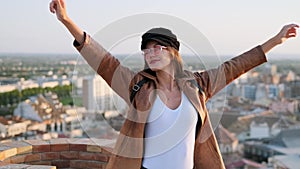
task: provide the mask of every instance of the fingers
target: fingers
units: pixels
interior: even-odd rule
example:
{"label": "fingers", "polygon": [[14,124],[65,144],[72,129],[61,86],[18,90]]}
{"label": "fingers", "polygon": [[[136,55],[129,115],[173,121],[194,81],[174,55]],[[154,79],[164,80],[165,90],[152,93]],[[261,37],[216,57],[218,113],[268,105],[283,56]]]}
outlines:
{"label": "fingers", "polygon": [[60,7],[65,8],[65,4],[64,0],[58,0],[60,5]]}
{"label": "fingers", "polygon": [[49,7],[51,12],[54,13],[56,12],[57,6],[57,1],[56,0],[52,0],[50,3]]}
{"label": "fingers", "polygon": [[61,9],[62,7],[63,1],[61,0],[56,0],[57,4]]}
{"label": "fingers", "polygon": [[300,27],[296,24],[290,24],[289,26],[288,24],[288,29],[286,35],[287,38],[294,37],[296,37],[297,33],[296,27],[297,28],[298,28]]}
{"label": "fingers", "polygon": [[291,24],[284,26],[283,30],[284,29],[288,31],[286,32],[296,32],[296,28],[299,28],[299,25],[295,24]]}
{"label": "fingers", "polygon": [[282,38],[287,38],[296,37],[297,33],[296,31],[298,31],[295,29],[299,28],[299,25],[295,24],[287,24],[289,25],[285,25],[282,29],[280,35],[281,33]]}
{"label": "fingers", "polygon": [[290,28],[294,27],[295,28],[299,28],[299,25],[295,24],[287,24],[289,25],[285,25],[284,28]]}
{"label": "fingers", "polygon": [[52,1],[49,6],[50,12],[55,13],[55,6],[54,8],[55,5],[53,1]]}
{"label": "fingers", "polygon": [[299,28],[299,25],[297,24],[291,24],[292,27]]}
{"label": "fingers", "polygon": [[64,8],[65,4],[64,0],[52,0],[50,3],[49,8],[50,6],[50,10],[53,14],[54,13],[58,10]]}

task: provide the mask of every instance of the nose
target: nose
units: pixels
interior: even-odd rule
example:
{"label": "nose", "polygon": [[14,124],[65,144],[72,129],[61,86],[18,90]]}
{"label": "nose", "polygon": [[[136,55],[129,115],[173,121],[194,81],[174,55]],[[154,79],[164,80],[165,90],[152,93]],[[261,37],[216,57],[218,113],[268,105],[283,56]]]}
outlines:
{"label": "nose", "polygon": [[150,59],[156,56],[157,55],[153,52],[148,52],[150,53],[145,54],[145,58],[148,59]]}

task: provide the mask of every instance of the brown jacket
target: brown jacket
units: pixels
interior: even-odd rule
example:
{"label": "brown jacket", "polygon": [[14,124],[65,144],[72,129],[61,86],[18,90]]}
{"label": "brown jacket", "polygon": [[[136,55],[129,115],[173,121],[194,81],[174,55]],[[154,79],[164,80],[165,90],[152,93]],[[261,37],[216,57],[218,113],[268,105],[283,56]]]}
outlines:
{"label": "brown jacket", "polygon": [[[103,49],[104,48],[89,36],[86,36],[84,43],[80,45],[75,43],[76,47],[89,64],[108,84],[113,90],[127,102],[130,108],[118,138],[112,155],[107,165],[106,169],[140,169],[142,163],[143,153],[143,142],[145,123],[156,95],[155,88],[157,81],[155,76],[143,71],[136,74],[127,68],[122,66],[118,60]],[[183,76],[177,79],[179,87],[189,99],[200,115],[200,123],[194,149],[194,169],[218,169],[225,168],[222,158],[211,124],[205,104],[210,98],[227,85],[242,74],[266,61],[265,55],[260,46],[258,46],[220,65],[219,67],[202,72],[193,73],[186,70]],[[135,96],[132,105],[129,100],[129,95],[131,87],[145,77],[151,79],[145,84]],[[189,81],[195,78],[203,90],[203,93],[199,92],[197,87]]]}

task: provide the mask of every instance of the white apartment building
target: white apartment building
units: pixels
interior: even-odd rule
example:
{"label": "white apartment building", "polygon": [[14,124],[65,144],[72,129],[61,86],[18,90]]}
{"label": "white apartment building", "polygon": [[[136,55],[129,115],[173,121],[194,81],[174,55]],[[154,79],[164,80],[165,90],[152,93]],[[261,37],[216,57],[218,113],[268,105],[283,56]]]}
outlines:
{"label": "white apartment building", "polygon": [[63,78],[39,78],[38,81],[30,80],[26,80],[23,78],[21,78],[19,82],[15,84],[5,85],[0,85],[0,93],[9,92],[15,90],[22,90],[32,88],[36,88],[40,87],[44,88],[48,87],[52,88],[57,86],[60,85],[70,85],[71,83],[69,79],[66,79],[66,77],[61,77]]}
{"label": "white apartment building", "polygon": [[82,90],[83,106],[89,111],[101,111],[112,110],[114,109],[113,96],[113,92],[103,79],[99,76],[88,76],[83,79],[82,86]]}

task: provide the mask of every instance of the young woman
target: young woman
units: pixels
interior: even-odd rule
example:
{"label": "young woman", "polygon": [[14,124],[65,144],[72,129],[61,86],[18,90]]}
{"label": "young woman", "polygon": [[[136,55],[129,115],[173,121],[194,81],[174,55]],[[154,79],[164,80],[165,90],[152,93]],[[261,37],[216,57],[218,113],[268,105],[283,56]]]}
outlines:
{"label": "young woman", "polygon": [[[225,168],[214,133],[212,129],[205,104],[211,97],[240,75],[257,66],[267,61],[265,54],[275,46],[283,43],[286,39],[296,36],[296,29],[299,26],[295,24],[290,24],[283,27],[279,33],[264,43],[222,64],[217,68],[201,72],[190,72],[183,69],[182,59],[179,53],[179,43],[176,36],[170,30],[163,28],[153,28],[146,32],[142,37],[141,49],[144,55],[145,65],[145,69],[135,74],[127,68],[121,65],[119,61],[115,58],[93,39],[79,28],[68,16],[66,12],[66,6],[64,0],[53,0],[50,4],[50,11],[56,14],[59,21],[62,22],[69,31],[75,37],[74,45],[80,53],[87,61],[92,68],[107,82],[110,87],[128,103],[130,109],[119,135],[113,152],[106,167],[108,169],[138,169],[142,168],[155,169],[212,169]],[[130,96],[132,89],[138,86],[134,86],[143,79],[147,79],[131,101]]]}

